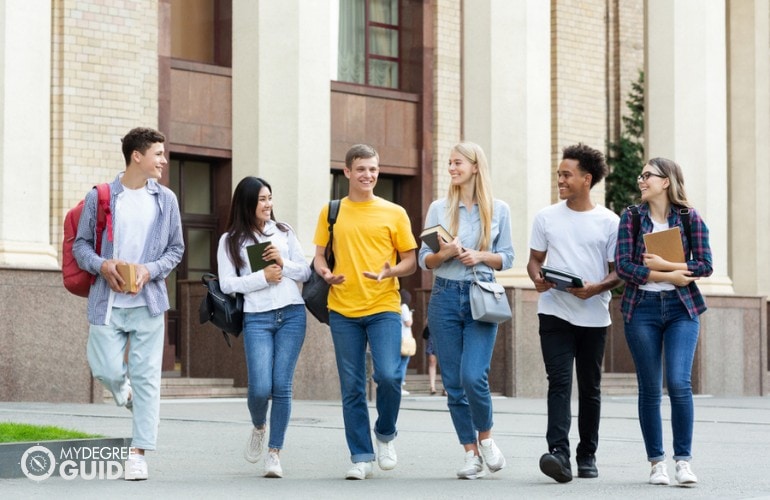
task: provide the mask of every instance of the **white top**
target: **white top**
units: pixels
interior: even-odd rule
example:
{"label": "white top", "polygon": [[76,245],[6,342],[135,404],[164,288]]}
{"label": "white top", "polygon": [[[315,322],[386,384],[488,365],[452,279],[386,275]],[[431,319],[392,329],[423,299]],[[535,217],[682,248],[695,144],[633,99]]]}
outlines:
{"label": "white top", "polygon": [[278,283],[268,283],[263,270],[252,273],[249,262],[246,247],[254,242],[248,241],[241,248],[241,254],[246,266],[240,269],[240,276],[237,275],[235,268],[227,253],[226,243],[228,238],[226,233],[221,236],[217,250],[218,276],[221,290],[225,293],[244,293],[244,312],[264,312],[279,309],[292,304],[304,304],[298,284],[305,282],[310,276],[310,269],[298,240],[293,230],[284,232],[277,228],[275,222],[268,220],[263,231],[268,236],[254,235],[258,242],[269,241],[278,248],[283,260],[282,280]]}
{"label": "white top", "polygon": [[407,304],[403,303],[401,305],[401,315],[402,329],[401,327],[402,338],[408,338],[412,337],[412,331],[411,326],[407,326],[407,323],[410,323],[412,320],[412,312]]}
{"label": "white top", "polygon": [[[124,190],[117,195],[115,209],[117,216],[113,216],[114,258],[122,260],[128,263],[144,263],[145,259],[144,251],[146,242],[150,240],[150,233],[158,213],[158,207],[153,195],[148,192],[146,185],[138,189],[129,189],[124,186]],[[145,306],[146,301],[143,293],[132,295],[121,293],[111,292],[112,298],[112,307],[129,308]],[[120,214],[128,214],[121,218]]]}
{"label": "white top", "polygon": [[[638,287],[640,290],[644,290],[648,291],[657,292],[669,290],[674,290],[675,286],[671,283],[667,282],[660,282],[648,281],[647,283]],[[653,223],[653,228],[652,233],[657,232],[669,229],[669,225],[667,221],[663,223],[659,223],[651,219]]]}
{"label": "white top", "polygon": [[[575,211],[568,208],[565,200],[543,209],[534,217],[530,248],[536,251],[547,252],[546,261],[547,265],[580,275],[585,281],[596,283],[602,281],[609,272],[609,262],[613,262],[617,237],[619,218],[615,213],[600,205],[588,211]],[[538,313],[556,316],[576,326],[595,327],[607,327],[611,322],[608,307],[611,297],[610,290],[583,301],[567,292],[552,289],[539,295]]]}

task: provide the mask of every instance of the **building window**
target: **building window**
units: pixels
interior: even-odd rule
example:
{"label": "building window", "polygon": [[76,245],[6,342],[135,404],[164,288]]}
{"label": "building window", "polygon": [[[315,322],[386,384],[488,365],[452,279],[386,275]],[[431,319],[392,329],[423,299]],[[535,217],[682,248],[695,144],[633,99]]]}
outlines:
{"label": "building window", "polygon": [[231,48],[232,0],[171,0],[171,58],[227,67],[231,67],[232,52]]}
{"label": "building window", "polygon": [[338,17],[332,21],[337,23],[336,31],[338,35],[338,50],[335,58],[331,58],[336,62],[336,80],[372,86],[397,89],[399,85],[399,9],[398,0],[332,0],[338,3]]}

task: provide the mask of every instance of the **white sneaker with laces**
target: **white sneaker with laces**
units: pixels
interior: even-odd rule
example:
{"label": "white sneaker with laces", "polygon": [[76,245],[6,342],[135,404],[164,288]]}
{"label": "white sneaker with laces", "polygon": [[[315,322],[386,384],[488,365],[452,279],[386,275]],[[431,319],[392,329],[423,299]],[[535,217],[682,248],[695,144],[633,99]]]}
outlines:
{"label": "white sneaker with laces", "polygon": [[244,451],[244,456],[246,460],[252,463],[257,463],[262,457],[265,436],[267,427],[266,426],[261,429],[253,428]]}
{"label": "white sneaker with laces", "polygon": [[377,458],[380,469],[385,470],[391,470],[395,468],[397,463],[397,457],[393,440],[387,442],[383,442],[378,439],[376,440],[377,448]]}
{"label": "white sneaker with laces", "polygon": [[497,446],[491,438],[481,440],[479,450],[481,455],[489,470],[493,473],[498,471],[506,466],[506,461],[503,455]]}
{"label": "white sneaker with laces", "polygon": [[670,483],[669,477],[667,471],[667,467],[666,462],[662,461],[652,465],[649,481],[650,484],[657,485],[669,485]]}
{"label": "white sneaker with laces", "polygon": [[687,461],[681,460],[676,462],[676,470],[675,477],[677,481],[680,485],[691,485],[697,483],[697,476],[691,471],[690,467],[690,463]]}
{"label": "white sneaker with laces", "polygon": [[144,456],[137,453],[130,453],[128,459],[125,463],[124,477],[125,481],[148,480],[148,467]]}
{"label": "white sneaker with laces", "polygon": [[346,474],[346,479],[353,480],[363,480],[372,476],[372,466],[371,462],[358,462],[353,464],[353,466]]}
{"label": "white sneaker with laces", "polygon": [[465,462],[463,467],[457,471],[457,477],[460,479],[468,479],[470,480],[479,478],[485,475],[482,458],[474,453],[471,449],[465,453]]}
{"label": "white sneaker with laces", "polygon": [[281,467],[278,453],[273,451],[269,451],[265,459],[265,472],[264,477],[275,478],[281,478],[283,475],[282,467]]}

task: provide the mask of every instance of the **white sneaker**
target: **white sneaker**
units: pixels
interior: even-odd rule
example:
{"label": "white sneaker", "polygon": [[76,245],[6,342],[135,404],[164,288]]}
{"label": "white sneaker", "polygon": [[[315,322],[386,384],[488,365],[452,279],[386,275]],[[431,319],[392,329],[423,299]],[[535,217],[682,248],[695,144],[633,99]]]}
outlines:
{"label": "white sneaker", "polygon": [[404,395],[410,395],[410,392],[403,388],[401,390],[401,394]]}
{"label": "white sneaker", "polygon": [[133,412],[133,394],[130,379],[126,379],[127,395],[126,399],[125,408],[132,412]]}
{"label": "white sneaker", "polygon": [[497,446],[491,438],[480,441],[479,451],[489,470],[494,473],[498,471],[506,466],[506,461],[503,455]]}
{"label": "white sneaker", "polygon": [[125,463],[124,478],[127,481],[144,480],[148,480],[148,467],[144,456],[139,454],[130,453],[128,459]]}
{"label": "white sneaker", "polygon": [[667,467],[666,462],[662,461],[652,465],[649,481],[650,484],[657,485],[669,485],[670,483],[669,477],[667,471]]}
{"label": "white sneaker", "polygon": [[465,462],[463,467],[457,471],[457,477],[461,479],[474,479],[482,477],[485,475],[482,459],[480,456],[475,455],[473,451],[470,450],[465,453]]}
{"label": "white sneaker", "polygon": [[246,446],[244,450],[244,456],[246,460],[252,463],[256,463],[261,459],[263,450],[265,436],[267,427],[261,429],[253,428]]}
{"label": "white sneaker", "polygon": [[358,462],[353,464],[353,466],[346,474],[346,479],[355,480],[361,480],[372,477],[372,466],[371,462]]}
{"label": "white sneaker", "polygon": [[278,453],[273,451],[269,451],[265,459],[265,472],[264,477],[275,478],[280,478],[284,475],[281,467]]}
{"label": "white sneaker", "polygon": [[677,481],[680,485],[691,485],[697,483],[697,476],[691,471],[690,467],[690,463],[687,461],[681,460],[676,462],[676,470],[675,477]]}
{"label": "white sneaker", "polygon": [[380,469],[385,470],[391,470],[395,468],[397,463],[397,457],[393,440],[387,442],[383,442],[376,438],[377,450],[377,458]]}

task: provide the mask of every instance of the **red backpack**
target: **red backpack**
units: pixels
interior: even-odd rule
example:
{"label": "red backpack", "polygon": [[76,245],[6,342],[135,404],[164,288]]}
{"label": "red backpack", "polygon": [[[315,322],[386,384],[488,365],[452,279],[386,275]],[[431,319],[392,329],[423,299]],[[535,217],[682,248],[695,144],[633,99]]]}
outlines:
{"label": "red backpack", "polygon": [[[90,287],[96,281],[96,276],[80,268],[71,251],[78,232],[78,226],[85,201],[84,199],[66,213],[64,224],[64,236],[62,244],[62,273],[64,286],[69,292],[82,297],[88,297]],[[96,185],[98,195],[95,252],[99,255],[101,251],[101,242],[103,231],[107,228],[109,241],[113,241],[112,226],[112,220],[110,208],[110,187],[108,183]]]}

